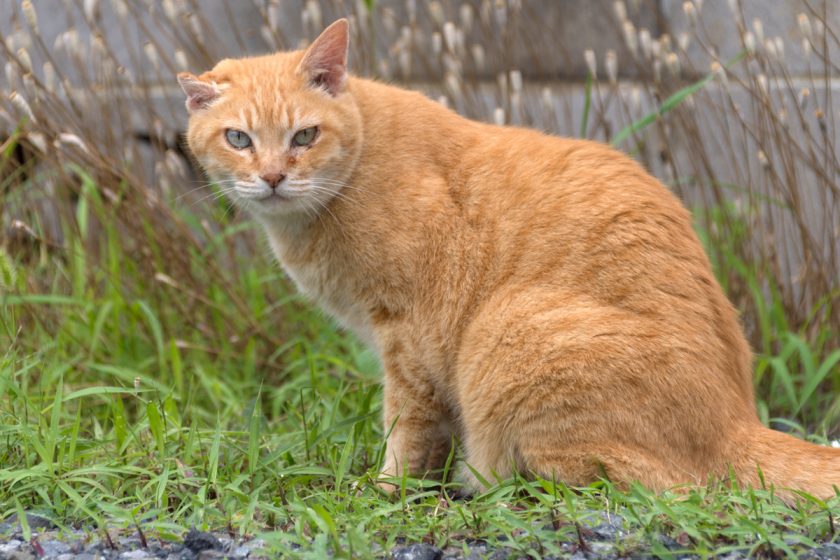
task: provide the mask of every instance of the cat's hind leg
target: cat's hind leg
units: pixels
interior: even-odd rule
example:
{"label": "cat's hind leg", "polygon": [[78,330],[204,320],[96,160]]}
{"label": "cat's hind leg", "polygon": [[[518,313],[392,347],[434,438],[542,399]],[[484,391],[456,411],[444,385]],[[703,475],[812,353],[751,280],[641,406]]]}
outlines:
{"label": "cat's hind leg", "polygon": [[578,425],[571,410],[565,419],[561,408],[552,408],[550,399],[540,398],[540,390],[527,391],[530,395],[526,402],[516,402],[517,389],[488,390],[490,383],[475,389],[472,402],[463,409],[465,456],[457,478],[468,492],[476,493],[516,472],[527,476],[534,474],[549,480],[561,481],[571,486],[585,486],[601,478],[610,480],[624,486],[630,482],[639,482],[647,487],[660,490],[686,482],[701,483],[700,477],[639,446],[628,445],[618,430],[610,439],[603,438],[603,424],[583,417]]}
{"label": "cat's hind leg", "polygon": [[[748,414],[748,407],[733,388],[709,382],[709,360],[702,360],[702,349],[689,348],[659,324],[639,318],[619,309],[599,307],[570,300],[548,307],[535,295],[523,303],[513,298],[476,319],[465,339],[458,365],[458,395],[468,464],[492,483],[494,474],[505,477],[515,469],[524,474],[531,472],[571,484],[585,485],[603,476],[624,484],[636,481],[659,490],[680,483],[703,483],[708,473],[719,469],[732,418]],[[541,305],[526,305],[539,300]]]}

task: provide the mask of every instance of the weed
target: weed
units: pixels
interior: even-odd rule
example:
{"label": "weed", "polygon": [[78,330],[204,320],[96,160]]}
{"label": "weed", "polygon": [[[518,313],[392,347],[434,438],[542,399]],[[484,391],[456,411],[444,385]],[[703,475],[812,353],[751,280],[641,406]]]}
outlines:
{"label": "weed", "polygon": [[[429,541],[441,547],[478,539],[534,558],[586,550],[591,527],[616,526],[616,546],[623,555],[650,549],[654,553],[794,555],[799,547],[836,539],[834,520],[840,503],[805,496],[788,506],[765,490],[745,491],[730,483],[657,496],[637,486],[622,492],[605,482],[574,489],[548,480],[507,479],[468,501],[453,498],[459,486],[403,477],[393,498],[373,485],[382,457],[381,397],[376,357],[297,296],[249,224],[193,168],[178,137],[186,117],[160,98],[160,84],[174,85],[175,70],[203,70],[222,57],[245,53],[246,30],[233,21],[209,22],[193,3],[129,1],[113,4],[117,25],[104,29],[94,2],[62,2],[67,29],[46,41],[33,11],[14,9],[14,31],[2,41],[8,88],[0,102],[7,133],[0,147],[0,213],[4,230],[0,264],[0,517],[40,510],[65,527],[81,524],[100,534],[122,529],[172,539],[191,527],[228,527],[241,535],[261,535],[270,545],[301,556],[372,557],[401,542]],[[558,40],[527,2],[409,3],[401,26],[386,2],[365,2],[350,10],[355,30],[353,64],[358,73],[425,81],[430,94],[467,115],[615,142],[635,155],[696,209],[697,228],[722,284],[739,309],[756,352],[755,373],[761,420],[824,442],[840,428],[840,333],[837,162],[830,116],[831,96],[820,88],[835,72],[838,34],[827,25],[826,10],[803,3],[799,26],[811,60],[808,77],[793,79],[772,37],[758,45],[735,1],[736,52],[718,54],[700,20],[687,36],[652,38],[649,31],[635,28],[622,1],[613,25],[623,34],[627,50],[606,57],[607,83],[597,79],[593,52],[581,116],[572,110],[573,97],[530,84],[535,69],[557,66]],[[260,36],[265,51],[292,45],[278,24],[279,3],[258,3]],[[310,36],[346,9],[339,1],[307,2],[302,23]],[[525,67],[510,55],[515,50],[539,54]],[[688,44],[714,57],[702,65]],[[634,75],[634,86],[617,78]]]}

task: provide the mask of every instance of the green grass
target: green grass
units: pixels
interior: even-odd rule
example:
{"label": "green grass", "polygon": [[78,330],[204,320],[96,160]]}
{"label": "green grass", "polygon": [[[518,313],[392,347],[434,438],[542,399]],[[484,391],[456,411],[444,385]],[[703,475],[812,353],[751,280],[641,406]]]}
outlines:
{"label": "green grass", "polygon": [[[228,530],[241,535],[258,535],[288,555],[304,557],[371,557],[403,542],[429,542],[441,547],[479,538],[535,558],[560,553],[587,541],[585,528],[605,514],[622,517],[627,535],[614,544],[625,555],[644,550],[668,556],[659,535],[668,535],[687,550],[704,556],[729,550],[770,555],[793,555],[797,547],[835,539],[834,522],[840,499],[825,503],[804,495],[795,507],[783,504],[767,491],[742,491],[728,484],[660,497],[638,487],[622,493],[605,482],[574,490],[548,481],[507,480],[469,501],[451,498],[458,485],[403,478],[394,496],[384,495],[373,483],[382,457],[381,394],[376,357],[293,294],[281,271],[263,253],[218,266],[227,238],[235,239],[247,228],[218,208],[215,216],[225,227],[208,249],[187,258],[200,285],[187,286],[167,274],[167,252],[150,233],[149,249],[165,276],[146,274],[90,181],[84,181],[74,219],[77,226],[94,219],[103,225],[94,239],[85,227],[68,228],[67,253],[0,254],[3,292],[0,303],[0,445],[0,519],[25,509],[42,512],[64,527],[84,525],[93,532],[142,526],[145,534],[175,539],[191,526]],[[766,344],[758,354],[756,370],[763,419],[779,416],[820,436],[830,435],[840,415],[838,355],[815,338],[786,331],[783,314],[762,296],[764,287],[756,284]],[[715,262],[722,279],[736,269],[746,282],[757,282],[760,273],[748,269],[724,247]],[[183,220],[194,220],[185,208]]]}

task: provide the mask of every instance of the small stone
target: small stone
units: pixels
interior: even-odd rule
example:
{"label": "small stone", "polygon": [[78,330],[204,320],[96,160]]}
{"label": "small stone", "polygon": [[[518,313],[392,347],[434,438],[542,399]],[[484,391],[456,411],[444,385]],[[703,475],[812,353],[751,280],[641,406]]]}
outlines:
{"label": "small stone", "polygon": [[23,549],[19,549],[12,552],[4,557],[7,560],[35,560],[36,556],[28,550]]}
{"label": "small stone", "polygon": [[587,527],[593,533],[592,538],[600,540],[607,540],[612,541],[619,540],[624,534],[624,519],[619,515],[614,513],[609,515],[603,512],[599,512],[600,522]]}
{"label": "small stone", "polygon": [[220,550],[222,546],[219,540],[213,535],[211,533],[199,531],[192,527],[184,539],[184,544],[192,551],[196,553],[206,550]]}
{"label": "small stone", "polygon": [[246,548],[250,551],[256,551],[266,548],[266,542],[262,539],[257,538],[250,540],[243,543],[242,546]]}
{"label": "small stone", "polygon": [[681,550],[686,547],[684,547],[677,541],[671,537],[663,534],[658,536],[659,541],[666,549],[671,550]]}
{"label": "small stone", "polygon": [[250,547],[243,546],[239,546],[234,549],[231,554],[235,558],[246,558],[251,551]]}
{"label": "small stone", "polygon": [[67,543],[56,540],[54,535],[48,537],[43,535],[39,538],[38,543],[43,550],[43,556],[51,558],[58,557],[58,556],[71,553],[71,546]]}
{"label": "small stone", "polygon": [[407,546],[394,548],[391,552],[391,558],[394,560],[441,560],[442,556],[442,551],[438,548],[428,544],[422,543],[417,543]]}
{"label": "small stone", "polygon": [[225,553],[218,550],[208,549],[201,551],[198,555],[198,560],[212,560],[217,559],[228,558],[229,556]]}
{"label": "small stone", "polygon": [[517,557],[511,553],[511,549],[505,547],[501,547],[494,550],[488,558],[491,560],[506,560],[512,557]]}
{"label": "small stone", "polygon": [[840,544],[834,543],[827,543],[807,551],[800,551],[799,557],[808,560],[817,560],[840,559]]}
{"label": "small stone", "polygon": [[[36,513],[26,512],[26,519],[31,531],[36,532],[40,530],[50,530],[58,528],[51,519],[42,515]],[[12,532],[16,533],[22,531],[17,514],[12,514],[0,528],[0,533],[8,533]]]}
{"label": "small stone", "polygon": [[601,541],[589,540],[587,544],[590,549],[590,556],[593,556],[601,558],[609,557],[610,555],[614,555],[616,551],[614,542],[610,541]]}
{"label": "small stone", "polygon": [[151,558],[146,550],[132,550],[120,554],[120,560],[138,560],[147,558]]}
{"label": "small stone", "polygon": [[442,551],[442,560],[482,560],[488,556],[485,550],[484,553],[480,553],[477,549],[469,546],[466,556],[463,548],[456,546],[449,546]]}
{"label": "small stone", "polygon": [[18,549],[23,545],[23,541],[15,539],[11,539],[11,540],[4,544],[0,544],[0,554],[7,554],[12,552]]}

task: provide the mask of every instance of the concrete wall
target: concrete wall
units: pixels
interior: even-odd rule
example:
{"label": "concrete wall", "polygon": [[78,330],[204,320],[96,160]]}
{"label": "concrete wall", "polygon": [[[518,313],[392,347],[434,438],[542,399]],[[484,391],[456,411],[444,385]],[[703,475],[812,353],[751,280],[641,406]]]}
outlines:
{"label": "concrete wall", "polygon": [[[377,59],[392,60],[393,48],[403,26],[413,28],[418,46],[431,48],[433,30],[442,30],[445,22],[452,22],[462,33],[467,52],[479,44],[484,50],[486,63],[480,67],[468,55],[464,75],[493,79],[500,67],[520,70],[526,78],[537,80],[584,79],[587,72],[581,52],[592,48],[600,62],[608,49],[617,51],[619,76],[631,78],[640,72],[623,39],[625,28],[617,18],[614,0],[479,0],[434,2],[394,0],[378,0],[375,17],[370,18],[355,2],[320,0],[317,20],[307,15],[303,0],[195,0],[172,2],[186,28],[192,19],[208,21],[213,30],[209,52],[185,52],[190,62],[200,66],[226,56],[239,56],[297,47],[336,17],[351,16],[376,44]],[[168,16],[162,0],[109,0],[82,3],[97,6],[93,18],[104,32],[120,36],[121,44],[114,55],[134,78],[152,80],[156,77],[147,60],[140,56],[149,33],[156,38],[162,52],[171,52],[173,42],[163,33],[155,33],[156,21]],[[743,0],[738,3],[749,31],[759,18],[765,39],[779,37],[784,45],[786,66],[793,75],[806,75],[813,62],[803,53],[797,15],[805,11],[815,21],[823,17],[830,27],[840,28],[840,2],[829,0],[805,2],[798,0]],[[694,41],[689,46],[689,55],[701,73],[707,70],[712,47],[724,59],[734,56],[740,49],[739,34],[728,0],[695,1],[700,7],[696,25],[708,39],[706,46]],[[691,24],[684,10],[684,0],[631,0],[624,2],[627,19],[637,32],[646,28],[654,38],[668,33],[675,44]],[[81,44],[90,44],[90,30],[76,3],[56,0],[34,0],[41,34],[49,48],[68,29],[77,29]],[[25,39],[26,33],[15,33],[27,27],[18,0],[0,0],[0,34],[7,42],[11,36],[14,48],[27,47],[36,71],[45,60],[37,45]],[[420,80],[440,77],[440,65],[415,62],[409,79]],[[363,71],[381,70],[367,67],[370,57],[368,40],[357,49]],[[498,4],[518,4],[521,9],[497,8]],[[273,24],[272,30],[264,27],[264,13]],[[128,26],[117,14],[127,13]],[[399,77],[398,64],[393,64],[394,76]],[[7,85],[3,75],[0,86]]]}
{"label": "concrete wall", "polygon": [[[584,82],[588,73],[582,52],[592,48],[597,61],[598,75],[587,136],[608,141],[623,125],[646,114],[662,102],[637,86],[659,71],[666,91],[674,91],[707,74],[714,58],[724,63],[742,51],[742,35],[749,31],[758,50],[777,52],[776,58],[733,66],[734,79],[752,80],[764,74],[784,77],[767,83],[768,96],[778,108],[798,101],[787,99],[806,87],[812,104],[801,112],[797,140],[806,143],[810,131],[824,130],[821,141],[836,145],[840,54],[832,41],[828,46],[828,69],[803,43],[798,14],[805,13],[811,23],[840,31],[840,3],[836,0],[693,0],[687,12],[684,0],[626,0],[623,23],[612,0],[481,0],[426,2],[418,0],[377,0],[375,14],[366,13],[360,1],[319,0],[199,0],[168,2],[162,0],[34,1],[43,46],[31,36],[17,0],[0,0],[0,33],[10,50],[26,49],[35,75],[44,80],[43,64],[48,58],[74,81],[83,73],[93,73],[101,87],[79,92],[78,101],[88,121],[115,110],[114,98],[126,97],[119,109],[124,130],[103,135],[101,141],[119,144],[126,134],[152,134],[172,145],[187,123],[181,94],[174,82],[174,73],[185,68],[199,73],[223,57],[263,53],[302,45],[335,18],[349,15],[357,32],[350,64],[355,72],[407,83],[447,102],[471,117],[533,126],[564,135],[578,135],[585,96]],[[720,185],[755,184],[756,178],[779,173],[808,196],[806,229],[818,236],[840,218],[820,200],[825,179],[819,179],[817,166],[776,170],[772,152],[769,165],[758,156],[764,146],[759,121],[752,135],[727,125],[737,116],[750,120],[757,101],[745,88],[731,87],[732,99],[720,103],[723,85],[715,82],[696,95],[697,104],[686,104],[680,112],[650,128],[628,149],[667,184],[671,184],[689,204],[707,203],[712,192],[703,182],[712,175]],[[643,56],[645,29],[653,40],[667,35],[674,50],[682,49],[679,72],[673,72]],[[665,129],[677,123],[688,120],[707,141],[701,146],[676,141]],[[102,67],[96,65],[97,32],[106,36],[120,67]],[[447,48],[456,53],[459,95],[454,95],[446,76]],[[158,180],[154,147],[142,147],[150,183]],[[0,90],[24,87],[13,68],[0,76]],[[614,50],[618,85],[609,87],[606,54]],[[68,44],[75,43],[88,54],[80,60],[67,55]],[[142,91],[144,111],[132,110],[131,97]],[[514,97],[512,72],[523,77],[524,87]],[[801,263],[789,258],[786,273],[792,277]],[[631,30],[637,53],[634,57],[624,35]],[[150,41],[164,55],[150,56]],[[724,196],[737,201],[740,193],[729,190]],[[402,55],[406,43],[412,45],[410,56]],[[84,14],[80,6],[96,7]],[[780,238],[780,251],[788,249]]]}

